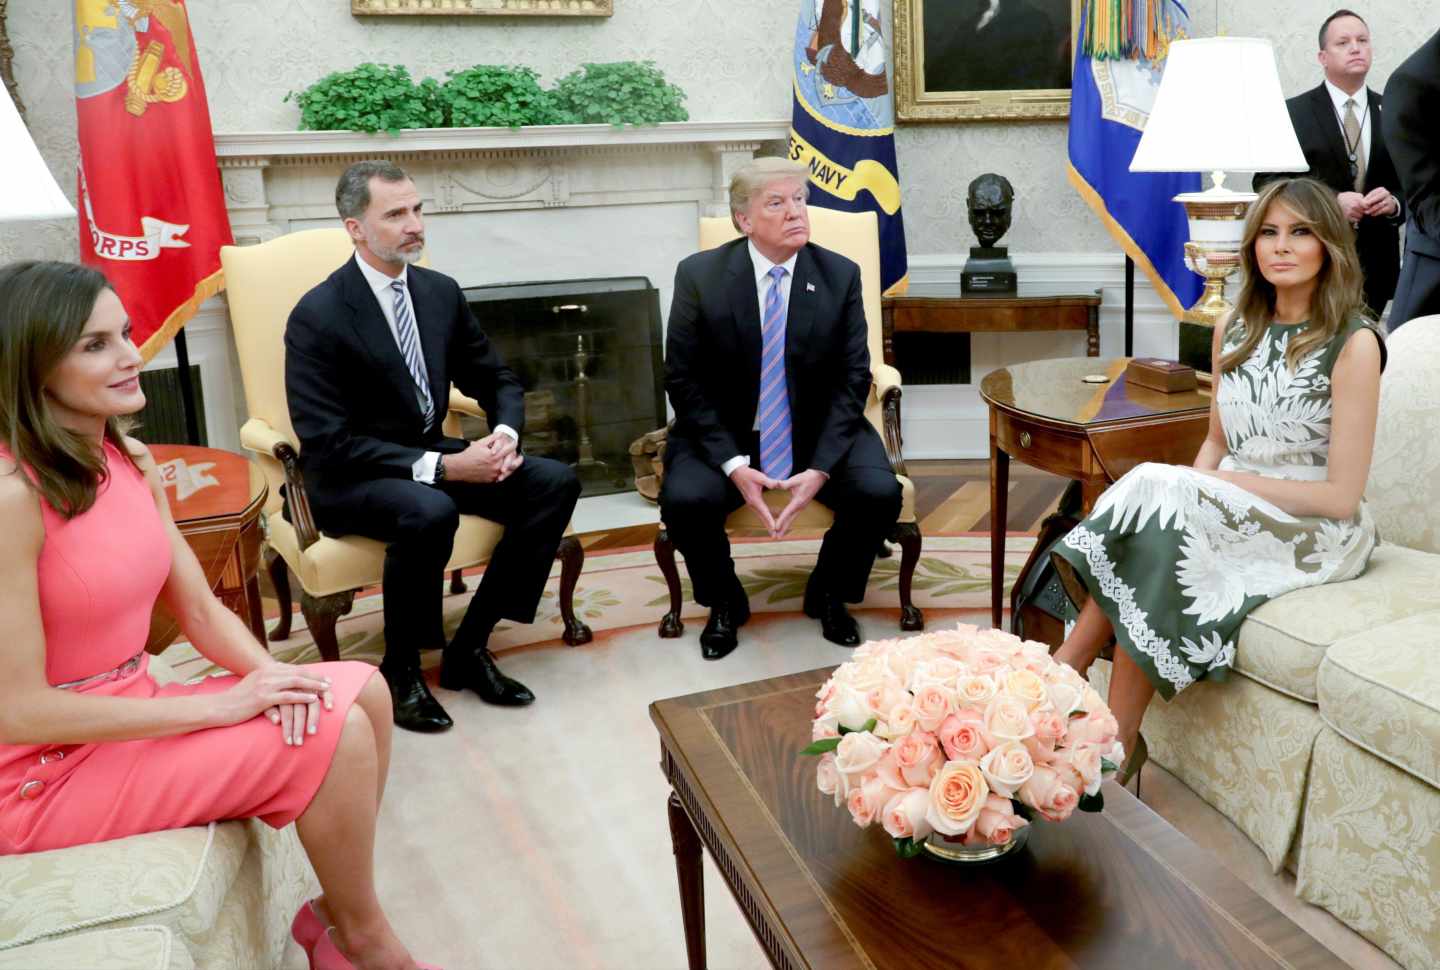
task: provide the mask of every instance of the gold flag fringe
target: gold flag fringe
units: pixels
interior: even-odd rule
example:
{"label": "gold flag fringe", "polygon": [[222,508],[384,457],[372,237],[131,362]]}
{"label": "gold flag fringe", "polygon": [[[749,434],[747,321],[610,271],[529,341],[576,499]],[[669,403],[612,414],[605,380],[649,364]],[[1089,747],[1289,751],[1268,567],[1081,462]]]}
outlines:
{"label": "gold flag fringe", "polygon": [[163,348],[196,313],[205,300],[222,292],[225,287],[223,270],[216,270],[214,273],[198,281],[190,298],[178,306],[171,312],[158,330],[149,337],[139,349],[143,361],[147,363]]}

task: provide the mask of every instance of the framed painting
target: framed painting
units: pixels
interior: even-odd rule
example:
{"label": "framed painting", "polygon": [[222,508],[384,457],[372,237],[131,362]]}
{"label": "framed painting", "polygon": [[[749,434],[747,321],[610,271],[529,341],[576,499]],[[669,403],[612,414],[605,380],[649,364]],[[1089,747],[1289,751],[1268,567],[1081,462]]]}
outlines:
{"label": "framed painting", "polygon": [[445,16],[484,15],[497,16],[606,17],[613,15],[613,0],[350,0],[352,14],[359,16],[395,15],[402,16],[432,15]]}
{"label": "framed painting", "polygon": [[1078,0],[894,0],[894,61],[897,119],[915,122],[1057,119],[1068,117],[1073,57],[1078,19]]}

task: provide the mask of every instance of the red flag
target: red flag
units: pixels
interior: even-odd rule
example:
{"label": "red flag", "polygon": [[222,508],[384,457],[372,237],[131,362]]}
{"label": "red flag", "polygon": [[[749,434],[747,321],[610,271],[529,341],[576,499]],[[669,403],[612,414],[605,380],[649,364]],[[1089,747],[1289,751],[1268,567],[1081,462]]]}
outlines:
{"label": "red flag", "polygon": [[80,161],[79,181],[81,261],[106,274],[130,316],[136,341],[146,361],[167,343],[206,299],[224,288],[218,249],[233,242],[218,171],[206,97],[184,0],[74,0],[75,73]]}

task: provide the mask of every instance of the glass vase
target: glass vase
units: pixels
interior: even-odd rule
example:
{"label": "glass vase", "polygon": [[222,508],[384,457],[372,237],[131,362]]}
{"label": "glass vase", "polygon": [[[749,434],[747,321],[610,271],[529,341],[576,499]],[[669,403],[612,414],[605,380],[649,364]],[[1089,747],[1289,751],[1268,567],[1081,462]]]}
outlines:
{"label": "glass vase", "polygon": [[976,845],[964,845],[957,836],[955,841],[937,832],[932,832],[923,843],[923,848],[931,857],[945,862],[963,865],[972,865],[992,862],[1008,856],[1021,850],[1027,842],[1030,825],[1025,825],[1015,831],[1010,841],[1003,845],[980,844]]}

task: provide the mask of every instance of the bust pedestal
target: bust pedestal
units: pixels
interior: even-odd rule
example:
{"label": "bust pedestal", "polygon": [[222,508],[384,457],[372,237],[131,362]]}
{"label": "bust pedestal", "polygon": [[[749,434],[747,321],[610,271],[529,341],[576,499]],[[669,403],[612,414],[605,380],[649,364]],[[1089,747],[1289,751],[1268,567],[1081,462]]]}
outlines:
{"label": "bust pedestal", "polygon": [[1008,248],[1001,246],[972,246],[969,251],[969,255],[962,272],[961,289],[963,294],[1015,295],[1017,291],[1017,277],[1014,265],[1008,257]]}

